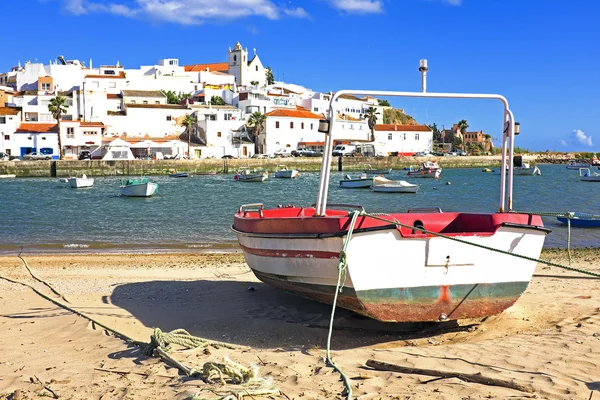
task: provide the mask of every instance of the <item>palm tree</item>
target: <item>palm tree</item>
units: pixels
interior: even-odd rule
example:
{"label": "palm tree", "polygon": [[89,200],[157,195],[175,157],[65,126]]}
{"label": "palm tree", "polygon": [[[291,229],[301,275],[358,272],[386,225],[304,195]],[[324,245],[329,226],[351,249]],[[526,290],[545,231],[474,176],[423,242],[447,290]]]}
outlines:
{"label": "palm tree", "polygon": [[48,107],[48,109],[52,114],[53,118],[57,120],[58,134],[58,150],[59,160],[62,159],[62,144],[61,137],[60,122],[63,114],[67,112],[66,108],[67,104],[67,99],[64,97],[58,96],[50,100]]}
{"label": "palm tree", "polygon": [[371,131],[371,135],[369,141],[375,141],[375,139],[374,132],[377,121],[377,115],[380,114],[377,110],[377,109],[371,106],[366,111],[365,109],[364,118],[367,119],[367,120],[369,128]]}
{"label": "palm tree", "polygon": [[191,143],[191,137],[194,132],[197,125],[197,123],[196,116],[191,114],[187,114],[184,119],[182,123],[182,124],[186,129],[187,135],[188,147],[187,154],[188,152],[188,157],[191,157],[190,151]]}
{"label": "palm tree", "polygon": [[252,113],[248,119],[247,124],[248,127],[252,128],[252,135],[255,146],[255,154],[259,153],[258,152],[258,139],[259,135],[263,132],[265,121],[266,123],[266,115],[261,113],[260,111],[255,111],[257,112]]}
{"label": "palm tree", "polygon": [[467,127],[468,129],[469,125],[465,119],[461,120],[457,123],[457,127],[461,130],[461,133],[465,134]]}

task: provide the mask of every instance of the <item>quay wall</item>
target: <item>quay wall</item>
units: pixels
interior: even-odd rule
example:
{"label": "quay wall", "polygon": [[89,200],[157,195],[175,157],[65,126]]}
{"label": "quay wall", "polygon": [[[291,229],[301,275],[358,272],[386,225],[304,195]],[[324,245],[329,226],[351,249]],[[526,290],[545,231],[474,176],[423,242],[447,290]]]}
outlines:
{"label": "quay wall", "polygon": [[[322,157],[308,158],[301,157],[297,158],[253,159],[211,159],[189,160],[138,160],[116,161],[89,160],[33,161],[0,161],[0,175],[13,174],[19,177],[66,177],[84,174],[95,177],[102,176],[141,176],[164,175],[174,172],[188,172],[193,174],[204,173],[234,173],[238,167],[261,167],[273,172],[279,164],[304,172],[319,171],[321,166]],[[341,170],[350,172],[363,170],[366,164],[370,164],[374,168],[391,168],[395,170],[399,170],[432,158],[433,157],[391,157],[379,158],[345,157],[340,158],[332,158],[331,171]],[[435,157],[442,168],[475,168],[496,167],[500,166],[501,156],[454,156],[452,157]],[[523,161],[535,161],[535,156],[525,156]]]}

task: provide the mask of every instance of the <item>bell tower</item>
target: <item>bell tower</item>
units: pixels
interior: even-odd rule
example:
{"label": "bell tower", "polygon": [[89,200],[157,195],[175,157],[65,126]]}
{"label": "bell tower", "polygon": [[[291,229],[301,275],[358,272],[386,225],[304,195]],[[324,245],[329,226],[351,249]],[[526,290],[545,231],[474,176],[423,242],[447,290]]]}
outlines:
{"label": "bell tower", "polygon": [[248,65],[247,50],[244,50],[238,40],[233,49],[229,48],[228,55],[228,73],[235,76],[235,83],[238,85],[245,85],[249,83],[244,82],[245,74]]}

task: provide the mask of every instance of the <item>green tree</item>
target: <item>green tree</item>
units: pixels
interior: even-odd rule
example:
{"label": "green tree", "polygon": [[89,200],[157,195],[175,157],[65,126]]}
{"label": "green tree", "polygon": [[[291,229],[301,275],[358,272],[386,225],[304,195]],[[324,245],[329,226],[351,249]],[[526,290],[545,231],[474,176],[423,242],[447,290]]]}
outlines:
{"label": "green tree", "polygon": [[377,121],[377,115],[381,114],[377,111],[377,109],[371,106],[366,110],[364,116],[367,121],[369,128],[371,131],[370,141],[375,141],[375,139],[374,132]]}
{"label": "green tree", "polygon": [[165,91],[166,90],[161,90],[161,91],[167,98],[167,103],[170,104],[180,104],[187,98],[192,98],[192,94],[190,93],[177,93],[173,91],[169,90]]}
{"label": "green tree", "polygon": [[387,100],[383,99],[378,99],[378,102],[379,106],[385,106],[390,107],[390,103]]}
{"label": "green tree", "polygon": [[270,67],[266,67],[265,71],[266,81],[267,85],[271,85],[274,84],[275,81],[273,73],[271,68]]}
{"label": "green tree", "polygon": [[251,128],[252,133],[252,137],[255,147],[255,154],[258,154],[259,150],[258,149],[258,136],[262,133],[264,129],[264,125],[266,121],[266,115],[258,111],[252,113],[248,119],[246,125]]}
{"label": "green tree", "polygon": [[258,86],[259,82],[255,80],[254,80],[249,83],[253,86]]}
{"label": "green tree", "polygon": [[441,133],[436,123],[432,123],[434,124],[428,125],[430,129],[431,129],[433,134],[433,138],[434,142],[438,142],[442,140]]}
{"label": "green tree", "polygon": [[222,97],[218,96],[214,95],[216,96],[212,96],[210,102],[211,105],[224,105],[226,104]]}
{"label": "green tree", "polygon": [[185,130],[187,134],[188,149],[187,150],[188,157],[191,157],[191,139],[192,135],[195,131],[197,124],[197,120],[195,115],[187,114],[184,119],[182,123],[182,125],[186,128]]}
{"label": "green tree", "polygon": [[64,113],[66,113],[67,99],[64,97],[58,96],[52,99],[51,99],[48,106],[48,110],[52,113],[53,118],[57,120],[58,136],[58,150],[59,160],[63,159],[62,158],[62,142],[61,137],[60,122]]}

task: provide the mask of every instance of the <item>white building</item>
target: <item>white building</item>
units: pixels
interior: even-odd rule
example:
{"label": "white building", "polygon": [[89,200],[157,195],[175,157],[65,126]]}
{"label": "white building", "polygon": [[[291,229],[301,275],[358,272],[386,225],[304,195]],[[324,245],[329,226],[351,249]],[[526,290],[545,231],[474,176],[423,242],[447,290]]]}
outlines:
{"label": "white building", "polygon": [[384,151],[391,155],[406,156],[411,156],[417,152],[421,152],[432,151],[433,145],[433,132],[427,125],[409,125],[387,124],[377,124],[375,127],[375,141],[378,143],[384,143],[386,147]]}
{"label": "white building", "polygon": [[228,73],[235,77],[235,83],[238,85],[252,85],[252,82],[258,83],[255,86],[266,86],[266,78],[265,69],[255,50],[251,59],[248,59],[248,49],[242,49],[241,43],[237,42],[233,49],[230,48],[228,52]]}
{"label": "white building", "polygon": [[29,153],[36,152],[49,155],[54,159],[58,159],[58,148],[57,127],[57,123],[24,122],[18,126],[14,133],[12,143],[11,154],[21,156]]}
{"label": "white building", "polygon": [[15,132],[20,124],[21,122],[21,108],[5,107],[0,107],[0,151],[12,155],[20,155],[19,147],[15,136]]}

